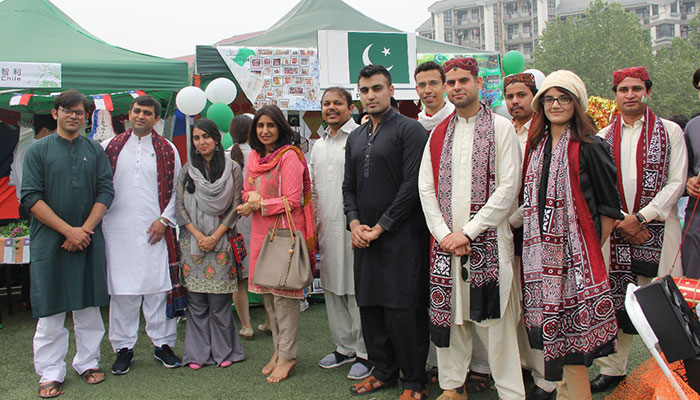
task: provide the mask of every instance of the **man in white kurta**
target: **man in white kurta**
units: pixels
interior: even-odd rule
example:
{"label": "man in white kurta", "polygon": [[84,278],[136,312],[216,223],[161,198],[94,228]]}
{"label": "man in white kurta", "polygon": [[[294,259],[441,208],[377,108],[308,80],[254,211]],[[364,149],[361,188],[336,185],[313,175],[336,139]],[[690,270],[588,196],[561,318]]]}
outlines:
{"label": "man in white kurta", "polygon": [[[531,104],[532,100],[537,91],[534,75],[526,72],[506,77],[504,81],[504,94],[506,105],[513,119],[512,120],[520,147],[521,154],[520,163],[522,165],[525,154],[529,129],[535,116]],[[557,386],[555,382],[545,381],[544,376],[544,355],[542,350],[531,349],[523,318],[519,318],[518,327],[518,340],[522,367],[531,371],[535,386],[527,398],[531,400],[542,400],[552,398]],[[521,274],[520,269],[521,262],[519,249],[516,249],[516,255],[514,261],[515,276],[514,283],[518,296],[522,299],[522,291],[520,279]]]}
{"label": "man in white kurta", "polygon": [[[118,355],[112,370],[116,375],[128,373],[139,326],[139,315],[142,308],[146,324],[146,331],[155,347],[155,357],[167,367],[179,367],[179,360],[175,361],[171,348],[175,345],[177,332],[176,320],[166,318],[167,291],[172,288],[169,267],[168,250],[163,234],[168,227],[174,227],[176,190],[172,190],[170,201],[162,213],[159,205],[157,164],[153,141],[153,126],[159,119],[159,106],[148,100],[149,96],[143,96],[134,100],[129,112],[129,120],[132,126],[131,134],[118,156],[113,182],[115,189],[115,200],[105,216],[103,226],[106,244],[108,289],[110,296],[109,338],[114,350]],[[179,174],[181,166],[177,151],[172,143],[168,142],[175,154],[175,180]],[[102,144],[106,149],[113,138]]]}
{"label": "man in white kurta", "polygon": [[[424,151],[419,174],[419,192],[428,227],[435,240],[440,243],[442,248],[452,254],[452,285],[449,347],[437,347],[440,386],[444,391],[439,399],[467,399],[463,384],[472,355],[472,336],[475,332],[487,348],[489,363],[500,399],[525,399],[525,392],[522,379],[516,334],[516,323],[520,312],[518,297],[513,289],[513,243],[511,230],[507,219],[518,192],[520,180],[520,153],[514,129],[510,121],[492,113],[495,133],[495,180],[496,188],[480,211],[470,220],[472,181],[472,152],[474,140],[476,116],[481,106],[478,100],[478,94],[481,84],[477,69],[467,70],[457,66],[451,68],[446,62],[445,67],[448,99],[456,106],[456,119],[452,152],[452,199],[451,203],[453,227],[449,227],[443,217],[436,193],[430,147],[430,141]],[[460,271],[460,249],[470,244],[469,238],[476,238],[491,227],[497,229],[499,306],[501,316],[477,322],[470,319],[470,281],[463,281]]]}
{"label": "man in white kurta", "polygon": [[311,173],[315,212],[321,258],[320,276],[323,289],[331,336],[336,345],[335,351],[327,355],[319,362],[319,366],[326,369],[334,368],[347,363],[353,363],[347,375],[349,379],[363,379],[369,376],[371,366],[367,360],[367,351],[363,340],[359,309],[355,298],[352,242],[351,233],[346,228],[347,224],[343,209],[342,186],[344,175],[345,147],[348,136],[357,126],[351,115],[353,107],[351,95],[343,88],[328,88],[323,94],[321,103],[323,119],[328,125],[321,139],[317,140],[311,152]]}
{"label": "man in white kurta", "polygon": [[[681,276],[682,270],[680,257],[673,263],[681,241],[681,230],[676,205],[679,198],[683,194],[687,175],[687,152],[682,130],[676,123],[664,119],[660,119],[667,134],[670,153],[667,181],[650,202],[635,213],[634,207],[638,189],[641,183],[637,178],[637,148],[647,117],[647,103],[651,93],[651,82],[645,68],[641,67],[633,67],[614,72],[614,86],[616,102],[621,111],[620,156],[618,174],[621,178],[624,193],[621,194],[630,213],[625,213],[625,219],[617,226],[617,230],[632,231],[637,228],[643,236],[647,221],[664,221],[664,231],[657,277],[668,275]],[[634,336],[624,333],[621,328],[618,337],[618,352],[607,357],[598,359],[596,363],[601,366],[600,375],[591,382],[592,392],[603,391],[624,379],[627,371],[627,363]],[[610,240],[602,247],[606,264],[610,270]],[[639,286],[648,284],[652,278],[637,274],[636,278]],[[613,127],[612,123],[597,134],[605,138]]]}

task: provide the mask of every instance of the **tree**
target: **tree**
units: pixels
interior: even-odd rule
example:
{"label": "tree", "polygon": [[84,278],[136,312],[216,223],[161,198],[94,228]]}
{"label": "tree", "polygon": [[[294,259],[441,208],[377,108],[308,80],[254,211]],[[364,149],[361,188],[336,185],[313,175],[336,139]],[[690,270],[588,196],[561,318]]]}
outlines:
{"label": "tree", "polygon": [[692,75],[699,66],[700,50],[692,44],[690,40],[679,37],[675,37],[672,42],[671,47],[659,49],[655,57],[655,64],[654,73],[652,77],[653,85],[650,105],[657,115],[667,118],[676,114],[683,114],[688,117],[700,110],[697,91],[692,85]]}
{"label": "tree", "polygon": [[651,69],[653,65],[653,54],[649,30],[642,27],[638,18],[632,13],[626,12],[619,3],[606,3],[601,0],[593,0],[583,17],[569,17],[563,21],[559,20],[548,23],[533,54],[535,68],[547,74],[560,69],[568,69],[580,76],[585,83],[589,94],[608,98],[612,98],[612,72],[618,69],[631,66],[646,66]]}

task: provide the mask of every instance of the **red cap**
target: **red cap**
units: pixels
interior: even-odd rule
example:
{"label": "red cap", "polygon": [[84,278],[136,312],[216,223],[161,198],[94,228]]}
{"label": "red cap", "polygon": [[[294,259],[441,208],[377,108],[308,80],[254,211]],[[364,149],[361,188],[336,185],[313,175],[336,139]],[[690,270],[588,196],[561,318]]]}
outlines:
{"label": "red cap", "polygon": [[637,78],[644,81],[650,79],[648,71],[646,67],[630,67],[618,70],[613,73],[613,86],[616,87],[623,80],[628,77]]}
{"label": "red cap", "polygon": [[455,58],[447,61],[443,64],[443,68],[445,73],[449,72],[452,68],[459,68],[470,72],[474,78],[478,77],[478,73],[479,69],[477,60],[473,58]]}

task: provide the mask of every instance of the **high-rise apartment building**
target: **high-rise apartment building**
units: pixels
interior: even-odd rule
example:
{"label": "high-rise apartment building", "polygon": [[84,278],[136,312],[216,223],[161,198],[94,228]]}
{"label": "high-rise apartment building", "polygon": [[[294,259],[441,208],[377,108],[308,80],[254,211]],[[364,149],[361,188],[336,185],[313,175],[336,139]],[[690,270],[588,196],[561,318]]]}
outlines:
{"label": "high-rise apartment building", "polygon": [[[535,46],[537,37],[541,34],[548,21],[558,18],[583,15],[590,4],[590,0],[441,0],[428,7],[431,17],[415,30],[419,35],[437,40],[470,47],[494,51],[519,50],[529,59]],[[700,9],[700,0],[617,0],[627,11],[635,13],[644,27],[649,27],[654,49],[668,45],[674,36],[687,37],[688,22]]]}

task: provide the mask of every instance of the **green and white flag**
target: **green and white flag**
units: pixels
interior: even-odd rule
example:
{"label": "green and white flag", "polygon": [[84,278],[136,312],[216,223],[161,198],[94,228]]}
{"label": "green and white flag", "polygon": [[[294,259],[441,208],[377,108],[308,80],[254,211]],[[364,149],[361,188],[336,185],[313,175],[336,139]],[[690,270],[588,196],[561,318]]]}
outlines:
{"label": "green and white flag", "polygon": [[322,89],[332,86],[341,86],[354,91],[358,82],[359,71],[365,66],[371,64],[379,64],[385,66],[391,74],[393,83],[399,94],[396,98],[403,99],[402,91],[413,91],[405,94],[411,98],[415,97],[414,81],[412,73],[416,65],[416,38],[414,33],[392,32],[368,32],[328,31],[318,30],[320,80]]}
{"label": "green and white flag", "polygon": [[387,68],[390,72],[395,83],[410,83],[407,33],[389,33],[347,32],[347,47],[348,51],[347,55],[349,64],[349,78],[351,83],[357,83],[359,71],[365,66],[371,64],[380,64]]}

